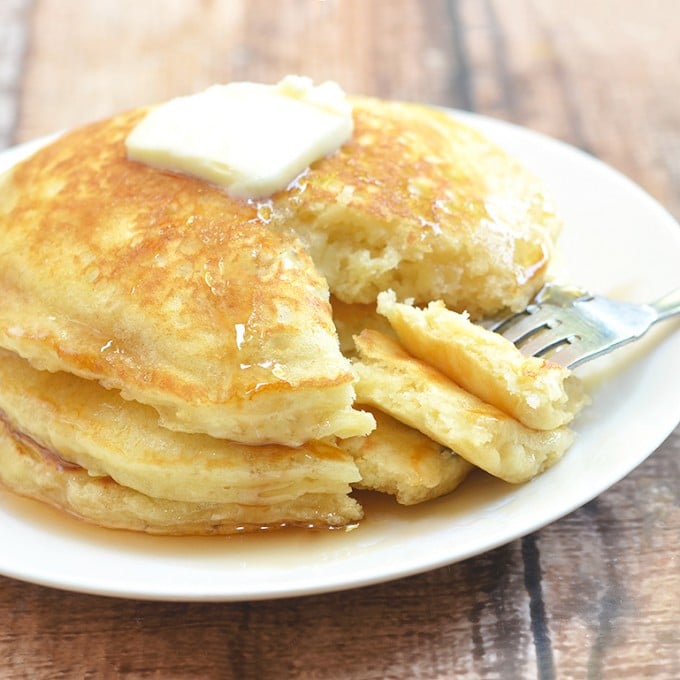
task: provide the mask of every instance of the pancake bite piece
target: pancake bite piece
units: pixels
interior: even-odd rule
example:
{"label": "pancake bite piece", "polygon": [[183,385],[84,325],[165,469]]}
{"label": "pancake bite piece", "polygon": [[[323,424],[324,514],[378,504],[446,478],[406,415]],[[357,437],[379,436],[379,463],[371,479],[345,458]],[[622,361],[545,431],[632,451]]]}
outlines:
{"label": "pancake bite piece", "polygon": [[447,309],[441,301],[431,302],[425,309],[397,302],[394,291],[379,294],[377,310],[389,321],[401,344],[408,352],[433,366],[466,390],[503,411],[528,427],[541,430],[550,430],[570,423],[587,401],[581,381],[568,369],[544,359],[525,355],[507,339],[470,322],[466,314],[460,314]]}
{"label": "pancake bite piece", "polygon": [[432,366],[408,354],[396,341],[375,331],[365,330],[355,340],[360,359],[354,363],[359,376],[357,394],[360,402],[381,410],[452,450],[474,465],[508,482],[519,483],[528,481],[555,463],[572,443],[574,434],[564,426],[548,431],[534,430],[525,426],[496,407],[469,393]]}
{"label": "pancake bite piece", "polygon": [[445,495],[455,490],[465,479],[474,466],[445,446],[434,441],[417,430],[376,409],[369,409],[376,419],[376,429],[367,436],[350,438],[337,442],[340,447],[352,455],[362,479],[353,484],[353,488],[377,491],[395,496],[396,501],[403,505],[413,505]]}

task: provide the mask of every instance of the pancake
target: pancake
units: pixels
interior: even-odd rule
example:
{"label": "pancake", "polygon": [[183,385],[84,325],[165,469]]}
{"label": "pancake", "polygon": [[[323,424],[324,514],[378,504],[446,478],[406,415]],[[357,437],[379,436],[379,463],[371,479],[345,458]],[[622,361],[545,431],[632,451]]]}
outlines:
{"label": "pancake", "polygon": [[354,373],[340,352],[332,319],[327,285],[295,234],[268,229],[251,203],[236,200],[199,180],[167,173],[127,160],[123,141],[144,112],[136,110],[67,134],[11,170],[0,183],[0,346],[18,353],[39,369],[69,372],[119,390],[125,398],[154,406],[166,428],[202,433],[250,444],[275,443],[294,445],[328,436],[353,436],[367,433],[373,426],[372,417],[352,409]]}
{"label": "pancake", "polygon": [[389,321],[401,344],[410,354],[427,362],[466,390],[487,403],[492,404],[530,428],[548,430],[570,423],[586,402],[586,398],[581,381],[568,369],[543,359],[525,355],[511,342],[502,336],[470,322],[467,316],[446,309],[441,301],[432,302],[424,309],[397,302],[392,291],[379,294],[377,310]]}
{"label": "pancake", "polygon": [[[104,525],[138,529],[145,521],[151,530],[179,534],[199,520],[206,525],[200,530],[226,532],[232,521],[237,525],[285,524],[342,525],[356,521],[362,513],[357,503],[348,497],[351,487],[361,477],[350,455],[327,442],[310,442],[299,448],[270,445],[254,447],[202,435],[175,432],[159,426],[153,408],[122,399],[118,393],[70,374],[38,371],[18,356],[4,350],[0,352],[0,417],[4,430],[0,469],[0,479],[14,491],[46,500],[76,514],[100,522],[102,512],[113,512]],[[210,522],[210,511],[219,522]],[[122,503],[121,514],[116,509],[118,501]],[[97,497],[104,505],[97,510]]]}
{"label": "pancake", "polygon": [[350,438],[340,441],[338,445],[352,455],[361,475],[361,480],[353,484],[354,488],[378,491],[395,496],[396,501],[403,505],[412,505],[436,498],[452,492],[462,483],[472,469],[472,465],[446,447],[432,440],[418,431],[375,409],[367,409],[373,413],[377,424],[376,429],[367,436]]}
{"label": "pancake", "polygon": [[355,134],[338,152],[313,164],[287,191],[276,195],[267,207],[268,216],[284,225],[293,225],[337,298],[348,303],[374,304],[378,292],[392,288],[400,299],[412,298],[420,304],[439,299],[456,311],[467,310],[473,318],[493,315],[502,309],[522,310],[543,283],[561,225],[539,181],[508,154],[477,131],[432,107],[367,98],[352,98]]}
{"label": "pancake", "polygon": [[409,355],[396,341],[375,331],[366,330],[355,339],[360,359],[354,363],[359,376],[357,394],[360,402],[385,412],[454,451],[469,462],[495,476],[512,483],[526,482],[558,461],[573,441],[573,433],[565,427],[544,431],[530,429],[498,409],[466,391],[430,365]]}
{"label": "pancake", "polygon": [[37,447],[12,435],[4,423],[0,422],[0,482],[17,493],[52,505],[77,517],[105,528],[130,530],[163,535],[200,535],[231,534],[295,526],[309,528],[338,527],[361,518],[361,512],[357,503],[347,496],[332,498],[307,494],[287,502],[274,505],[250,506],[233,503],[194,503],[152,498],[116,483],[110,477],[92,477],[84,469],[67,467],[48,457]]}

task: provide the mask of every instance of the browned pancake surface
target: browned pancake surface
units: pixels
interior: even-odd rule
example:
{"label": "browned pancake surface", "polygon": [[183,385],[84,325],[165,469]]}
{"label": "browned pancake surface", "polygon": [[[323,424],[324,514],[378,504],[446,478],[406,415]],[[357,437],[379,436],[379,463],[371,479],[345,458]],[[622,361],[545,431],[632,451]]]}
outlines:
{"label": "browned pancake surface", "polygon": [[[340,354],[329,305],[327,285],[294,235],[269,229],[258,217],[257,207],[230,198],[204,182],[159,171],[125,159],[124,138],[143,113],[138,111],[80,129],[58,140],[7,175],[0,187],[0,283],[4,293],[0,302],[0,344],[30,359],[36,367],[69,371],[119,389],[125,396],[156,406],[168,427],[203,432],[247,442],[277,441],[293,444],[331,434],[346,436],[370,431],[372,418],[351,410],[353,373]],[[278,412],[278,427],[269,416]]]}
{"label": "browned pancake surface", "polygon": [[469,311],[475,317],[490,315],[505,307],[521,308],[543,283],[560,225],[540,182],[503,150],[480,133],[436,108],[367,98],[353,98],[355,129],[352,139],[337,152],[314,164],[288,191],[275,196],[274,205],[285,223],[292,223],[309,248],[315,262],[329,282],[332,293],[347,303],[373,303],[379,291],[392,288],[400,298],[412,298],[421,303],[440,298],[452,309]]}

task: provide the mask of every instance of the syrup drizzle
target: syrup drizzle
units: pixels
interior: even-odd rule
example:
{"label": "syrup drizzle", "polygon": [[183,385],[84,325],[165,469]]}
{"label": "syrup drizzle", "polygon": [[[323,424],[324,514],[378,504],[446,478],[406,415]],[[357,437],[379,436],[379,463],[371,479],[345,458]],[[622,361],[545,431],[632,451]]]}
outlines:
{"label": "syrup drizzle", "polygon": [[79,465],[65,459],[54,450],[42,444],[26,433],[18,429],[11,421],[5,412],[0,409],[0,420],[6,427],[10,436],[14,439],[28,446],[38,452],[42,457],[56,465],[61,471],[70,470],[79,470],[83,468]]}

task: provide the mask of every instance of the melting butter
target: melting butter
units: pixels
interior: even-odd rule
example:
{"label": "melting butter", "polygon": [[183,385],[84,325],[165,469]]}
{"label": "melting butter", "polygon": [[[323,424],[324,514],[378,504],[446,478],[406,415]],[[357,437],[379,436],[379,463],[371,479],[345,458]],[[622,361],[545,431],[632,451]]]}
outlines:
{"label": "melting butter", "polygon": [[313,162],[334,152],[351,137],[353,130],[352,109],[342,89],[331,80],[315,86],[308,77],[288,76],[275,85],[239,82],[213,86],[198,94],[174,99],[151,110],[127,136],[126,145],[128,157],[154,167],[194,176],[224,188],[233,197],[245,199],[263,198],[285,188]]}

